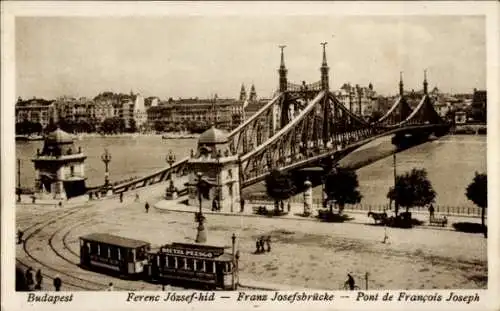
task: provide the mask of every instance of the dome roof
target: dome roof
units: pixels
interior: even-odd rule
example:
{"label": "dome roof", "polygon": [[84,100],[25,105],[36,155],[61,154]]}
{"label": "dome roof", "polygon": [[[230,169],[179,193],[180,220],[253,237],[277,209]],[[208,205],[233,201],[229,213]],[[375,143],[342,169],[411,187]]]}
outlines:
{"label": "dome roof", "polygon": [[48,134],[45,139],[46,142],[55,143],[73,143],[73,137],[68,133],[58,128],[56,130]]}
{"label": "dome roof", "polygon": [[222,130],[216,129],[213,125],[212,127],[201,134],[198,140],[198,144],[215,144],[226,143],[228,140],[228,133]]}

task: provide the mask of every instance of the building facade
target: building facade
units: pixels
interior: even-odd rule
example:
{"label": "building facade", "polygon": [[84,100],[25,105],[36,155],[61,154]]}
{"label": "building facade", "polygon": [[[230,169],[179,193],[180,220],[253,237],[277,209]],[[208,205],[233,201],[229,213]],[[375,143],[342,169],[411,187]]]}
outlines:
{"label": "building facade", "polygon": [[22,123],[23,121],[27,121],[35,123],[40,123],[44,129],[51,122],[57,122],[57,112],[56,107],[53,101],[49,101],[41,99],[33,99],[24,101],[19,98],[17,102],[15,107],[15,111],[16,123]]}

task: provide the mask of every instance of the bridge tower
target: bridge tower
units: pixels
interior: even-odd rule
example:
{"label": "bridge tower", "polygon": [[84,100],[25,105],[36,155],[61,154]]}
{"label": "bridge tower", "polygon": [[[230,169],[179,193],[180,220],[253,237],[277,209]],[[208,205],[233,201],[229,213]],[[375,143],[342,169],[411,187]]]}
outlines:
{"label": "bridge tower", "polygon": [[402,97],[404,94],[404,90],[403,77],[403,73],[404,72],[400,71],[400,75],[399,90],[399,95]]}
{"label": "bridge tower", "polygon": [[270,136],[274,135],[275,131],[277,128],[277,119],[279,115],[279,125],[282,129],[289,121],[289,116],[288,116],[290,105],[286,92],[288,87],[287,74],[287,70],[285,66],[284,55],[284,49],[287,45],[280,45],[279,47],[281,50],[281,59],[280,66],[278,70],[279,74],[279,92],[283,94],[281,103],[280,107],[276,106],[277,110],[273,114],[272,122],[270,126]]}
{"label": "bridge tower", "polygon": [[[199,207],[198,192],[201,192],[202,204],[202,208],[213,208],[214,205],[220,207],[220,211],[240,211],[239,161],[238,163],[238,155],[232,155],[229,149],[228,139],[228,135],[225,131],[217,129],[213,126],[199,136],[198,143],[198,147],[196,153],[192,153],[187,165],[189,173],[188,192],[189,195],[188,204],[194,207]],[[204,188],[198,189],[198,173],[201,173]]]}
{"label": "bridge tower", "polygon": [[249,96],[249,102],[252,102],[257,100],[257,95],[256,90],[254,84],[252,84]]}
{"label": "bridge tower", "polygon": [[424,70],[424,74],[423,89],[424,95],[427,95],[428,93],[428,89],[427,74],[427,70]]}
{"label": "bridge tower", "polygon": [[328,71],[329,73],[329,68],[327,64],[326,53],[326,48],[327,42],[320,43],[323,47],[323,56],[322,65],[320,69],[321,73],[321,84],[322,90],[327,91],[329,90],[329,78]]}
{"label": "bridge tower", "polygon": [[279,91],[281,92],[285,92],[287,89],[287,70],[285,66],[284,55],[284,48],[287,46],[285,45],[280,45],[279,47],[281,50],[281,61],[280,66],[278,70],[279,76]]}
{"label": "bridge tower", "polygon": [[245,101],[246,99],[246,91],[243,83],[241,86],[241,87],[239,99],[241,101]]}
{"label": "bridge tower", "polygon": [[50,199],[65,199],[84,194],[86,190],[85,182],[84,163],[86,157],[81,150],[81,148],[76,149],[73,143],[73,139],[71,135],[58,128],[46,136],[42,151],[37,150],[37,155],[33,158],[36,174],[36,179],[35,194],[39,197],[50,196]]}

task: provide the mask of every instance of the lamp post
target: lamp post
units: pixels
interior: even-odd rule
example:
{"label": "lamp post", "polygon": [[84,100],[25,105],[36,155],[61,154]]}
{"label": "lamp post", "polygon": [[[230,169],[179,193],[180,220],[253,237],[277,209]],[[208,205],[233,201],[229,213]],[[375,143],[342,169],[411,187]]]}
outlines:
{"label": "lamp post", "polygon": [[168,163],[170,168],[172,167],[173,163],[175,163],[176,159],[175,155],[172,152],[172,150],[169,150],[169,152],[165,159],[167,163]]}
{"label": "lamp post", "polygon": [[194,240],[198,243],[202,243],[206,242],[207,238],[207,234],[205,230],[204,225],[205,218],[202,212],[202,197],[201,190],[203,181],[202,180],[202,173],[198,171],[197,176],[198,178],[196,186],[197,187],[199,204],[199,211],[196,216],[196,220],[198,223],[196,240]]}
{"label": "lamp post", "polygon": [[21,167],[21,159],[18,158],[17,160],[18,164],[17,169],[18,180],[17,193],[17,201],[20,202],[21,202]]}
{"label": "lamp post", "polygon": [[111,155],[107,149],[106,148],[104,152],[101,156],[101,160],[104,162],[105,166],[105,185],[104,183],[105,188],[108,188],[109,186],[109,173],[108,166],[111,161],[112,158]]}
{"label": "lamp post", "polygon": [[395,209],[395,213],[397,213],[398,207],[398,205],[396,193],[396,182],[397,178],[396,165],[396,153],[394,153],[393,156],[393,166],[394,184],[394,195],[395,195],[394,199]]}
{"label": "lamp post", "polygon": [[235,276],[237,265],[235,257],[235,243],[236,237],[234,233],[233,233],[231,238],[232,240],[232,265],[233,263],[232,270],[232,290],[234,290],[236,289],[235,284]]}

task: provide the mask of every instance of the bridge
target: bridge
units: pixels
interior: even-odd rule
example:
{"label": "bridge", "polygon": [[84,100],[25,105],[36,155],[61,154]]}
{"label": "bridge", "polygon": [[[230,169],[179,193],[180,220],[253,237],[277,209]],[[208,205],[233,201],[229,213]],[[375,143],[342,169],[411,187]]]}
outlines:
{"label": "bridge", "polygon": [[[430,135],[442,136],[449,131],[450,125],[441,118],[435,110],[431,98],[428,94],[428,81],[424,70],[423,96],[415,109],[411,108],[404,94],[403,79],[400,75],[399,97],[385,115],[378,119],[370,122],[345,107],[329,89],[329,70],[326,54],[326,43],[322,43],[323,48],[322,63],[320,69],[321,77],[319,81],[312,83],[290,83],[287,78],[288,71],[285,65],[284,50],[285,46],[281,46],[281,62],[278,70],[279,78],[279,86],[272,99],[257,112],[231,132],[228,136],[231,155],[237,155],[239,160],[241,189],[262,181],[274,169],[289,171],[314,166],[320,166],[337,162],[351,152],[364,145],[383,136],[394,135],[396,142],[408,136],[423,137],[423,141]],[[186,166],[190,157],[186,157],[171,166],[137,179],[113,187],[114,194],[166,181],[173,176],[181,177],[187,175]]]}

